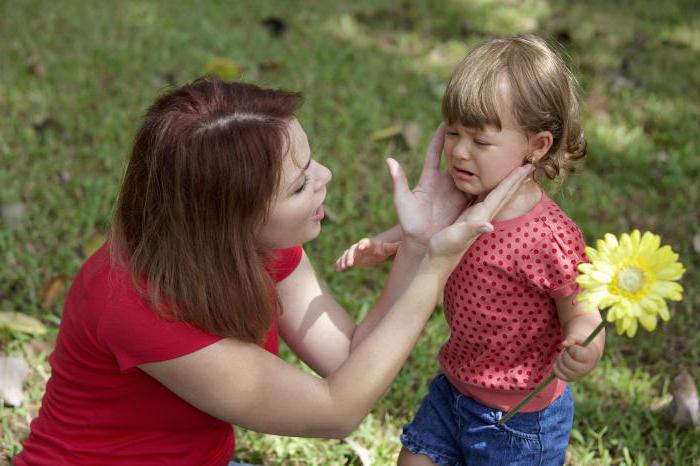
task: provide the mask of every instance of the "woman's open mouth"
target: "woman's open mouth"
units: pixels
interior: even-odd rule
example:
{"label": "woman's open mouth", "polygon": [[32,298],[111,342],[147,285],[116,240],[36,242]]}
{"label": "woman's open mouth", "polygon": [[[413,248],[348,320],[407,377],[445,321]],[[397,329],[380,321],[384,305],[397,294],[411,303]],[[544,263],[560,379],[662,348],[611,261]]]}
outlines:
{"label": "woman's open mouth", "polygon": [[324,218],[325,214],[324,211],[324,207],[322,203],[316,210],[314,214],[314,220],[319,221],[320,221]]}

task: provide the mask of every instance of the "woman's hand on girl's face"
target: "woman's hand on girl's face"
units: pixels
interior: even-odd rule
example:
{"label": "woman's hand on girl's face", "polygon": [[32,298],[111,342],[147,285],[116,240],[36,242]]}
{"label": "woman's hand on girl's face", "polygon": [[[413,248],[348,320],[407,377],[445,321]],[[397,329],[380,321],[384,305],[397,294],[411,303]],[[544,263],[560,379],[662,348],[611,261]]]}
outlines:
{"label": "woman's hand on girl's face", "polygon": [[436,130],[425,155],[422,172],[418,183],[413,190],[409,190],[405,175],[398,162],[392,159],[386,160],[394,183],[394,201],[402,229],[408,237],[427,245],[434,233],[453,223],[468,204],[471,198],[457,189],[448,173],[440,170],[439,165],[444,142],[445,125],[441,124]]}
{"label": "woman's hand on girl's face", "polygon": [[483,201],[465,209],[473,199],[456,188],[451,177],[439,168],[441,151],[444,143],[445,127],[444,122],[437,129],[427,150],[419,183],[413,190],[409,190],[405,174],[398,163],[392,159],[386,160],[394,183],[394,202],[402,229],[408,237],[430,247],[433,254],[448,255],[462,252],[479,233],[492,229],[490,221],[510,199],[531,172],[532,166],[518,167],[496,187]]}
{"label": "woman's hand on girl's face", "polygon": [[464,210],[455,222],[433,235],[430,241],[430,253],[434,256],[453,256],[458,259],[479,234],[486,232],[493,231],[491,221],[516,192],[532,171],[532,166],[521,166],[512,171],[495,189],[490,192],[484,200],[475,204]]}

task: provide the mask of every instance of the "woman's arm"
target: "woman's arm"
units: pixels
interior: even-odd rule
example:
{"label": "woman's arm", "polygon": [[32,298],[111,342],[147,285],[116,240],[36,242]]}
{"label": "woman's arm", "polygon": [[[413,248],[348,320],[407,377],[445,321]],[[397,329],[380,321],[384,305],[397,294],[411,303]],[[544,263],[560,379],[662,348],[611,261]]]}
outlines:
{"label": "woman's arm", "polygon": [[417,273],[410,279],[405,293],[397,299],[386,316],[342,364],[325,379],[318,378],[288,364],[254,344],[226,339],[193,353],[172,360],[141,365],[140,368],[158,380],[179,396],[199,409],[227,422],[257,431],[283,435],[341,438],[353,431],[388,387],[408,355],[432,311],[435,302],[449,272],[440,262],[424,257],[424,246],[405,241],[397,255],[397,260],[420,261]]}
{"label": "woman's arm", "polygon": [[[280,320],[281,335],[289,346],[304,362],[321,375],[325,376],[337,368],[369,333],[375,328],[407,285],[407,281],[416,271],[418,261],[405,256],[395,259],[381,295],[367,315],[357,326],[329,292],[322,280],[316,275],[306,255],[295,271],[286,279],[277,285],[277,292],[285,308]],[[440,125],[436,131],[425,155],[421,179],[414,191],[409,193],[403,173],[391,173],[401,178],[396,187],[402,190],[395,198],[401,205],[400,219],[413,221],[418,218],[423,231],[417,236],[426,243],[432,233],[450,225],[465,208],[468,200],[455,187],[449,175],[439,170],[439,162],[444,140],[444,125]],[[400,224],[379,235],[383,240],[398,241],[404,233]]]}

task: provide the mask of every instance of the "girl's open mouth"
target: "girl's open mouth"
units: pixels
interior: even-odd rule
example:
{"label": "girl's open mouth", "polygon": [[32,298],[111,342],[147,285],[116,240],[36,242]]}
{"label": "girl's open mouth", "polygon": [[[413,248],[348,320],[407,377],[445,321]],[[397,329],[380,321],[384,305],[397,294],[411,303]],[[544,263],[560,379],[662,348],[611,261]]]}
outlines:
{"label": "girl's open mouth", "polygon": [[464,179],[462,180],[470,181],[474,180],[478,178],[478,175],[468,170],[465,170],[454,168],[453,171],[455,177],[459,179]]}

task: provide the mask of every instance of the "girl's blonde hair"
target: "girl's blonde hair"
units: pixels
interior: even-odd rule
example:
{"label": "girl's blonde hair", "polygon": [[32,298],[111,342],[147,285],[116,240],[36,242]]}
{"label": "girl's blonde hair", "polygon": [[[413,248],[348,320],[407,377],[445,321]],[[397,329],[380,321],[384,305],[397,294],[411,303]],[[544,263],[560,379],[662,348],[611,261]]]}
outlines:
{"label": "girl's blonde hair", "polygon": [[442,101],[443,118],[450,124],[458,123],[466,127],[481,128],[489,124],[501,130],[501,120],[498,111],[508,108],[518,125],[527,133],[550,131],[553,136],[553,143],[546,155],[535,164],[537,171],[554,180],[575,168],[575,162],[586,157],[586,143],[579,119],[579,101],[577,81],[561,57],[541,38],[529,34],[503,39],[489,40],[479,45],[470,52],[454,70]]}

